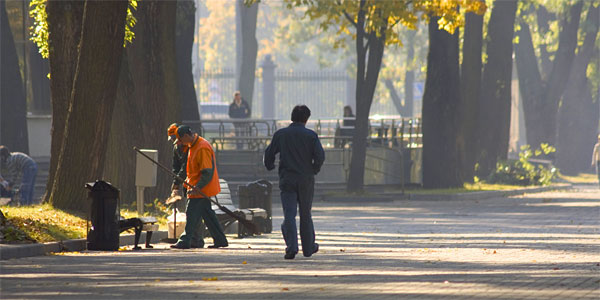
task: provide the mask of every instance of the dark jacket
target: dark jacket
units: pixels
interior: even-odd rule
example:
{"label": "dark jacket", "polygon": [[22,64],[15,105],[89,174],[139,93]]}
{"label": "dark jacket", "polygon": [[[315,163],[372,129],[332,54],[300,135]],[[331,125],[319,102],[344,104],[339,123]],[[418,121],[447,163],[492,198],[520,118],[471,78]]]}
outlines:
{"label": "dark jacket", "polygon": [[248,103],[242,98],[239,106],[235,105],[235,101],[230,104],[229,109],[229,117],[232,118],[249,118],[251,113],[251,110]]}
{"label": "dark jacket", "polygon": [[280,153],[279,170],[279,174],[280,178],[312,177],[318,173],[325,159],[325,154],[317,134],[312,130],[305,128],[304,124],[300,123],[293,123],[289,126],[279,130],[274,134],[270,145],[266,148],[264,156],[264,165],[269,170],[274,169],[275,154]]}
{"label": "dark jacket", "polygon": [[[188,155],[188,147],[183,145],[175,145],[173,148],[173,152],[172,169],[173,173],[184,179],[187,177],[186,170],[187,161]],[[173,181],[173,185],[178,185],[182,183],[181,181],[175,178]]]}

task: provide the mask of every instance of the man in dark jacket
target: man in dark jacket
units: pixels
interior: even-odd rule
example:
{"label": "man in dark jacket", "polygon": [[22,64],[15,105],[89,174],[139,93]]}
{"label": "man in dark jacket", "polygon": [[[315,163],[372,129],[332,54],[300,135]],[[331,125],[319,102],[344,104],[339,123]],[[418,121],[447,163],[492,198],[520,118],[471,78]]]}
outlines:
{"label": "man in dark jacket", "polygon": [[[241,97],[241,93],[237,90],[234,94],[234,98],[232,102],[229,107],[229,117],[233,119],[245,119],[249,118],[251,114],[251,110],[249,104]],[[235,136],[248,136],[248,124],[244,122],[234,122],[233,124],[235,128]],[[238,140],[237,145],[237,149],[242,149],[244,142]]]}
{"label": "man in dark jacket", "polygon": [[264,165],[269,170],[274,169],[275,154],[280,153],[279,168],[279,185],[281,192],[282,207],[284,212],[284,220],[281,226],[284,239],[286,243],[286,250],[285,259],[293,259],[298,251],[298,244],[296,223],[295,219],[298,206],[300,214],[300,232],[303,255],[309,257],[318,251],[319,246],[315,241],[315,235],[311,213],[314,190],[314,177],[319,171],[325,159],[325,154],[317,134],[305,127],[307,121],[310,116],[310,109],[304,105],[299,105],[293,108],[291,119],[293,123],[288,127],[280,129],[274,134],[270,145],[266,148],[264,156]]}

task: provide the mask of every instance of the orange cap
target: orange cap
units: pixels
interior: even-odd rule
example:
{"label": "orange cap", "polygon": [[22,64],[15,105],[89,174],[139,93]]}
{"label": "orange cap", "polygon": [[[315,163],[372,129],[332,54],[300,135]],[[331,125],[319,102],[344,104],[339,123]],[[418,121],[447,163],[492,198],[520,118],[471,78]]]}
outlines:
{"label": "orange cap", "polygon": [[178,124],[176,123],[174,123],[169,126],[167,131],[168,133],[168,140],[170,141],[174,141],[178,138],[177,134]]}

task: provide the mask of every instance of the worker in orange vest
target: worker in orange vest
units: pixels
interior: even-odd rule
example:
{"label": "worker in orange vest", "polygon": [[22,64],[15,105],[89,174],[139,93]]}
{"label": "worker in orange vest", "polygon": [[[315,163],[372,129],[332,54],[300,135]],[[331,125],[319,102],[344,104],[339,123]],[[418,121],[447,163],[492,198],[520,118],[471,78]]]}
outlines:
{"label": "worker in orange vest", "polygon": [[[180,142],[182,141],[177,141],[177,130],[179,125],[176,123],[172,123],[167,130],[168,138],[173,144],[172,172],[179,177],[174,178],[171,188],[172,192],[171,197],[179,196],[186,200],[187,194],[186,189],[181,189],[182,182],[178,178],[186,178],[186,170],[188,154],[188,147]],[[203,233],[204,225],[202,221],[198,222],[198,227],[191,241],[191,248],[204,248]],[[179,204],[179,201],[175,202]]]}
{"label": "worker in orange vest", "polygon": [[197,223],[203,219],[215,243],[207,248],[219,248],[228,246],[228,242],[209,200],[206,196],[210,197],[215,196],[221,191],[216,165],[214,152],[209,142],[192,131],[190,127],[186,125],[182,125],[178,127],[176,134],[176,140],[188,146],[189,150],[186,170],[187,174],[186,182],[196,188],[192,188],[186,185],[188,198],[186,210],[186,225],[184,233],[180,236],[178,242],[170,248],[187,249],[191,247],[191,241],[197,229]]}

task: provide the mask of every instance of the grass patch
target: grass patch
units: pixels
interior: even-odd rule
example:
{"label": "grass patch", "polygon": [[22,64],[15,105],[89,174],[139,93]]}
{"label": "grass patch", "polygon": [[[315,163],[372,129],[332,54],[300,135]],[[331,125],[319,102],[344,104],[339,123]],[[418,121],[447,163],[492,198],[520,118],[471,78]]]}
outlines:
{"label": "grass patch", "polygon": [[586,173],[581,173],[576,176],[571,176],[560,174],[559,173],[559,178],[560,178],[569,182],[570,183],[591,183],[593,184],[598,183],[598,178],[596,174]]}
{"label": "grass patch", "polygon": [[[39,205],[15,207],[11,206],[1,206],[0,209],[7,219],[7,224],[2,230],[4,237],[4,243],[39,243],[60,241],[64,240],[86,238],[86,218],[85,214],[64,211],[55,208],[48,204],[41,204]],[[146,213],[146,215],[151,215],[157,218],[161,230],[166,230],[166,218],[164,214],[159,216]],[[121,209],[121,216],[125,218],[137,217],[137,212],[127,209]]]}
{"label": "grass patch", "polygon": [[[500,184],[491,184],[483,182],[479,182],[477,183],[466,183],[460,188],[429,189],[425,189],[420,187],[416,187],[406,188],[405,191],[406,194],[427,194],[444,195],[464,193],[483,191],[510,190],[526,188],[527,186],[516,185]],[[401,190],[396,188],[392,191],[396,192],[400,192]]]}
{"label": "grass patch", "polygon": [[5,242],[12,243],[22,243],[39,242],[39,243],[81,238],[85,237],[86,233],[86,223],[85,219],[75,214],[56,209],[48,204],[18,207],[4,206],[0,208],[6,217],[8,223],[3,232],[5,237]]}

